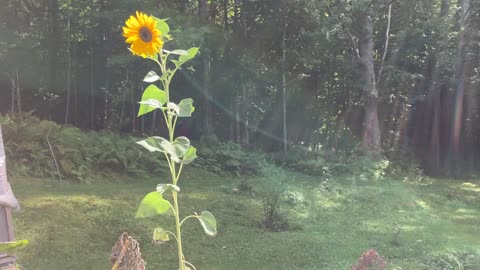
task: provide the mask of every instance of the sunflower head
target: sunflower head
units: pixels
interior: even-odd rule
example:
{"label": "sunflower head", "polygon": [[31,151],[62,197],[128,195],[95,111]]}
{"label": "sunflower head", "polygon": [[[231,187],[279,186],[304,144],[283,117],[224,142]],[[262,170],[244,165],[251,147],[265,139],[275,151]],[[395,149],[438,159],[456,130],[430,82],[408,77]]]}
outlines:
{"label": "sunflower head", "polygon": [[143,13],[137,11],[136,16],[132,16],[125,22],[125,26],[123,28],[123,35],[126,39],[126,43],[132,44],[130,46],[131,51],[135,54],[143,57],[152,56],[159,52],[162,48],[164,42],[161,38],[162,34],[157,28],[156,22],[154,18]]}

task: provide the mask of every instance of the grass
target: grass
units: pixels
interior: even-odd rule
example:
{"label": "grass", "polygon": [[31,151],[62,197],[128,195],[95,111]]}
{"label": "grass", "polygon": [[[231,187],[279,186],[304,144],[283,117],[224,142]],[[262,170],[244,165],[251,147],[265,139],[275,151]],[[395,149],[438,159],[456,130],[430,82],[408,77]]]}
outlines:
{"label": "grass", "polygon": [[[323,185],[318,178],[288,172],[288,194],[295,194],[296,199],[294,203],[283,202],[282,207],[294,229],[283,232],[268,232],[259,228],[258,223],[262,218],[262,207],[258,196],[235,194],[230,191],[240,183],[240,178],[218,176],[197,168],[187,168],[181,186],[181,210],[184,215],[197,211],[208,210],[216,215],[220,233],[214,238],[205,236],[199,224],[191,221],[184,226],[184,240],[186,259],[194,263],[198,269],[220,270],[251,269],[349,269],[364,250],[374,248],[388,260],[388,269],[430,269],[423,266],[426,256],[451,249],[460,250],[467,248],[480,249],[480,183],[438,180],[427,185],[409,184],[389,179],[376,182],[356,181],[356,185],[352,186],[352,179],[342,178]],[[14,216],[17,239],[30,239],[30,245],[18,254],[20,264],[27,269],[110,269],[109,257],[111,248],[120,234],[126,230],[140,242],[143,256],[148,264],[146,269],[176,269],[176,247],[173,241],[160,245],[154,245],[151,240],[153,228],[172,226],[171,218],[160,218],[134,221],[133,216],[141,199],[161,181],[156,179],[110,179],[96,184],[59,184],[52,181],[39,179],[14,179],[13,187],[24,209]],[[255,187],[260,178],[252,178],[247,180]],[[401,231],[393,244],[396,230]]]}

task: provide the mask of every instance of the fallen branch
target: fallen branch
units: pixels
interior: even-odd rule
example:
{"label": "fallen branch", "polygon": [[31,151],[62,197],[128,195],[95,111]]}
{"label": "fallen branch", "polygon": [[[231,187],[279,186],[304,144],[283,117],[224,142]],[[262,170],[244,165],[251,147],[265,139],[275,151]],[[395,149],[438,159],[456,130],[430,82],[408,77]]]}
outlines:
{"label": "fallen branch", "polygon": [[56,159],[54,152],[49,139],[48,136],[46,138],[49,148],[51,155],[53,159],[54,163],[55,166],[59,177],[60,183],[63,183],[62,177],[57,160]]}

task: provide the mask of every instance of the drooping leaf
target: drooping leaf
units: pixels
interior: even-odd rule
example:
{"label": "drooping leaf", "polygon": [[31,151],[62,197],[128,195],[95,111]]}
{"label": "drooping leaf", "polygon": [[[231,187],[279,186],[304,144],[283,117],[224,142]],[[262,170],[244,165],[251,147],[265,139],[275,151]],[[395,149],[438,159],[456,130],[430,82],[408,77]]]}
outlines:
{"label": "drooping leaf", "polygon": [[217,225],[216,220],[212,213],[208,211],[203,211],[198,217],[199,220],[206,234],[210,236],[215,236],[217,233]]}
{"label": "drooping leaf", "polygon": [[166,212],[170,209],[170,203],[163,198],[162,194],[156,191],[148,193],[141,202],[136,214],[135,218],[142,218],[151,217],[162,214]]}
{"label": "drooping leaf", "polygon": [[[153,99],[154,100],[158,101],[159,105],[164,105],[167,101],[167,97],[165,91],[164,91],[160,89],[156,86],[152,84],[145,89],[145,90],[142,96],[141,102],[146,102]],[[154,107],[150,106],[151,102],[151,100],[149,104],[141,104],[139,110],[138,115],[136,116],[141,116],[152,111],[156,109],[156,107]]]}
{"label": "drooping leaf", "polygon": [[187,151],[184,155],[183,158],[182,163],[187,164],[191,163],[191,162],[197,158],[196,149],[194,146],[190,146]]}
{"label": "drooping leaf", "polygon": [[158,100],[152,99],[148,99],[150,100],[142,101],[138,102],[139,104],[148,106],[149,107],[155,109],[161,109],[163,108]]}
{"label": "drooping leaf", "polygon": [[181,136],[175,139],[173,144],[175,149],[175,155],[180,158],[183,157],[189,148],[190,146],[190,141],[187,137]]}
{"label": "drooping leaf", "polygon": [[182,64],[194,58],[198,52],[199,50],[199,48],[197,47],[193,47],[187,50],[188,54],[186,55],[181,55],[179,58],[179,62]]}
{"label": "drooping leaf", "polygon": [[184,50],[172,50],[174,51],[162,50],[168,54],[184,55],[188,55],[188,52]]}
{"label": "drooping leaf", "polygon": [[170,144],[169,141],[164,138],[157,136],[153,136],[141,141],[136,142],[140,145],[147,149],[148,151],[153,152],[166,152],[168,151],[164,148],[166,144]]}
{"label": "drooping leaf", "polygon": [[158,184],[156,188],[157,192],[161,193],[162,194],[167,191],[169,190],[173,190],[177,192],[180,192],[180,188],[176,185],[170,184]]}
{"label": "drooping leaf", "polygon": [[28,240],[17,240],[19,241],[11,242],[0,242],[0,253],[5,253],[10,255],[14,255],[18,250],[24,248],[29,243]]}
{"label": "drooping leaf", "polygon": [[157,75],[156,72],[152,71],[149,71],[145,77],[143,81],[148,83],[152,83],[157,81],[160,80],[160,76]]}
{"label": "drooping leaf", "polygon": [[178,68],[179,67],[182,65],[195,57],[199,50],[199,48],[197,47],[193,47],[187,50],[187,54],[183,54],[179,56],[178,60],[171,60],[171,62],[175,64]]}
{"label": "drooping leaf", "polygon": [[178,105],[179,109],[178,113],[178,117],[190,117],[193,112],[195,109],[193,105],[193,99],[189,98],[185,99],[182,99]]}
{"label": "drooping leaf", "polygon": [[169,238],[169,234],[162,228],[155,228],[153,234],[153,241],[155,241],[157,243],[162,243],[166,242],[170,240]]}

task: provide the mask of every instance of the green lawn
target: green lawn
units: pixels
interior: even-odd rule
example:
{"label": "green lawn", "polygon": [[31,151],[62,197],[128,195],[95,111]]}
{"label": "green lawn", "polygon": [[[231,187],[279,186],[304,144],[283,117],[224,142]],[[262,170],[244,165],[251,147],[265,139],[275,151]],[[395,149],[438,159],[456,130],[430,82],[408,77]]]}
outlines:
{"label": "green lawn", "polygon": [[[196,168],[188,168],[180,185],[182,189],[180,196],[181,210],[184,215],[197,211],[208,210],[216,215],[219,228],[218,236],[213,238],[205,236],[199,224],[192,221],[184,226],[184,240],[186,259],[195,264],[198,270],[271,269],[349,269],[363,251],[369,248],[374,248],[388,259],[388,269],[424,269],[421,263],[431,254],[451,249],[463,250],[469,248],[480,250],[480,184],[476,182],[467,183],[463,181],[450,182],[438,180],[429,185],[414,185],[392,180],[373,182],[358,181],[355,189],[350,178],[337,179],[325,187],[318,178],[288,172],[288,192],[296,195],[297,201],[293,204],[283,203],[282,207],[287,214],[293,229],[285,232],[266,232],[257,226],[263,214],[259,196],[232,194],[231,189],[239,184],[241,178],[217,176]],[[148,192],[153,191],[159,180],[151,179],[135,179],[109,180],[94,184],[61,184],[51,181],[35,179],[14,179],[13,188],[22,204],[23,210],[15,215],[15,227],[17,238],[30,239],[30,245],[18,254],[20,264],[29,270],[40,269],[110,269],[109,256],[111,248],[120,234],[126,230],[139,240],[148,269],[176,269],[176,245],[172,242],[154,246],[151,240],[152,230],[156,225],[166,227],[172,225],[170,216],[147,220],[133,220],[134,214],[141,199]],[[397,245],[391,244],[397,228],[401,228]],[[254,187],[259,178],[253,178],[248,180]]]}

